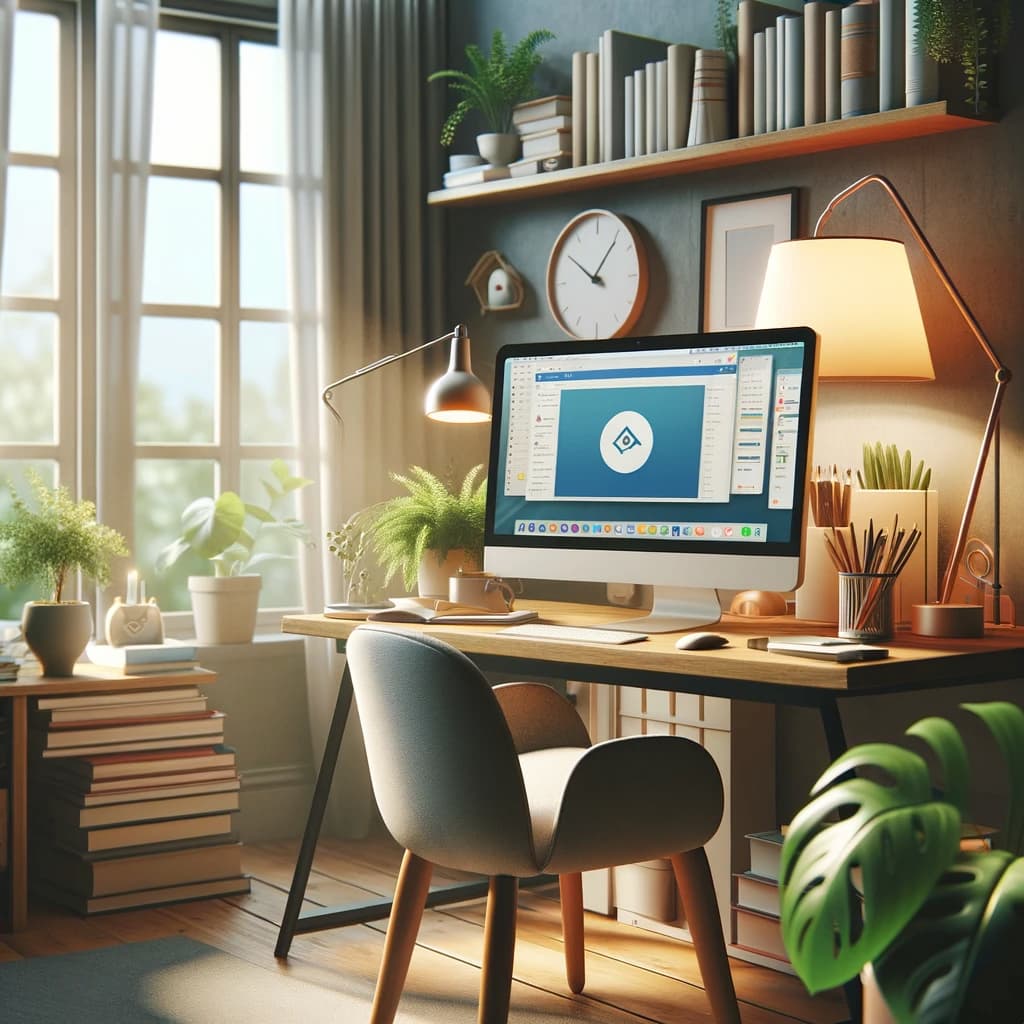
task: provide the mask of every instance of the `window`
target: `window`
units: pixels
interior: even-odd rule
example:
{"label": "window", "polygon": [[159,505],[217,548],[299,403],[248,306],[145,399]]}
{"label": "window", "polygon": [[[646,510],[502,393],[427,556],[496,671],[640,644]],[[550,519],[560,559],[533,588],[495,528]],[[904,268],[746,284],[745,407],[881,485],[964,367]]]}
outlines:
{"label": "window", "polygon": [[[211,572],[207,563],[185,557],[162,578],[152,569],[158,552],[178,535],[180,511],[196,497],[233,489],[249,500],[265,503],[260,480],[275,457],[295,466],[296,430],[292,395],[294,362],[288,316],[283,57],[271,31],[219,21],[164,16],[157,34],[138,372],[135,408],[132,562],[166,613],[189,609],[186,576]],[[9,175],[0,321],[0,361],[9,371],[0,376],[0,474],[20,483],[29,464],[83,496],[95,494],[89,468],[95,465],[90,388],[78,388],[79,367],[95,366],[94,339],[83,321],[75,281],[83,280],[83,295],[94,280],[94,260],[78,239],[94,237],[87,220],[92,203],[80,204],[75,126],[78,119],[76,25],[84,7],[60,0],[29,0],[17,14],[12,112],[12,164]],[[299,582],[294,560],[262,564],[264,608],[298,606]],[[27,593],[0,593],[0,617],[18,618]],[[86,152],[92,125],[82,120]],[[281,553],[295,554],[293,541]]]}

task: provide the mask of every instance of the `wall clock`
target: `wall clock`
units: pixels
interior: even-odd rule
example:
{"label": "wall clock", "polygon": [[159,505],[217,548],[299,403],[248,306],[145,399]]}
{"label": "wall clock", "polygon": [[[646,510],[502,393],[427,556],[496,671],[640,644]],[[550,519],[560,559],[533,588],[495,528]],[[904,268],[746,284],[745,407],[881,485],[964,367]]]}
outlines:
{"label": "wall clock", "polygon": [[602,209],[591,209],[578,214],[561,231],[552,248],[547,267],[547,294],[549,307],[558,326],[572,338],[595,339],[617,337],[627,334],[641,315],[648,290],[648,263],[645,248],[637,230],[626,218]]}

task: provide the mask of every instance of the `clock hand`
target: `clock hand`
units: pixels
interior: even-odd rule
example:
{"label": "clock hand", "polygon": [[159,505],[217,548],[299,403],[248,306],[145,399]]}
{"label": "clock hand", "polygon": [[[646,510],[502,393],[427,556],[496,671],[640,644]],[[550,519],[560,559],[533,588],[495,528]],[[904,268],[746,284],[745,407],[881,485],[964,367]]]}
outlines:
{"label": "clock hand", "polygon": [[616,238],[609,246],[592,276],[592,280],[596,283],[599,279],[598,276],[603,265],[615,244]]}
{"label": "clock hand", "polygon": [[571,254],[567,254],[569,260],[575,264],[592,282],[596,282],[596,276],[584,268]]}

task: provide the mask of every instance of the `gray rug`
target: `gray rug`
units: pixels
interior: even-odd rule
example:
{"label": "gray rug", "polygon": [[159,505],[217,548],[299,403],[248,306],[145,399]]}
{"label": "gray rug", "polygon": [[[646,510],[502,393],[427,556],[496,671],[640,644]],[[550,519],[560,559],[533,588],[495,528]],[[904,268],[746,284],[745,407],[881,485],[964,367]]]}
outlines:
{"label": "gray rug", "polygon": [[178,936],[57,956],[32,958],[0,964],[0,1019],[6,1024],[233,1024],[286,1024],[290,1022],[329,1022],[353,1024],[367,1020],[370,1006],[364,1001],[269,971],[187,937]]}

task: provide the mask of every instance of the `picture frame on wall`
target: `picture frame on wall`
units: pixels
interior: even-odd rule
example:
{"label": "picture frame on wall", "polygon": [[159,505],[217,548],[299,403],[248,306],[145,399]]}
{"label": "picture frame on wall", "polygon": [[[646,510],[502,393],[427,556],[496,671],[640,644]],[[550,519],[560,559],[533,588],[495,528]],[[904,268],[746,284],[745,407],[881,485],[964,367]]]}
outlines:
{"label": "picture frame on wall", "polygon": [[795,239],[798,229],[799,191],[796,187],[759,193],[703,200],[701,210],[701,251],[698,324],[701,331],[708,332],[753,328],[770,249],[774,242]]}

